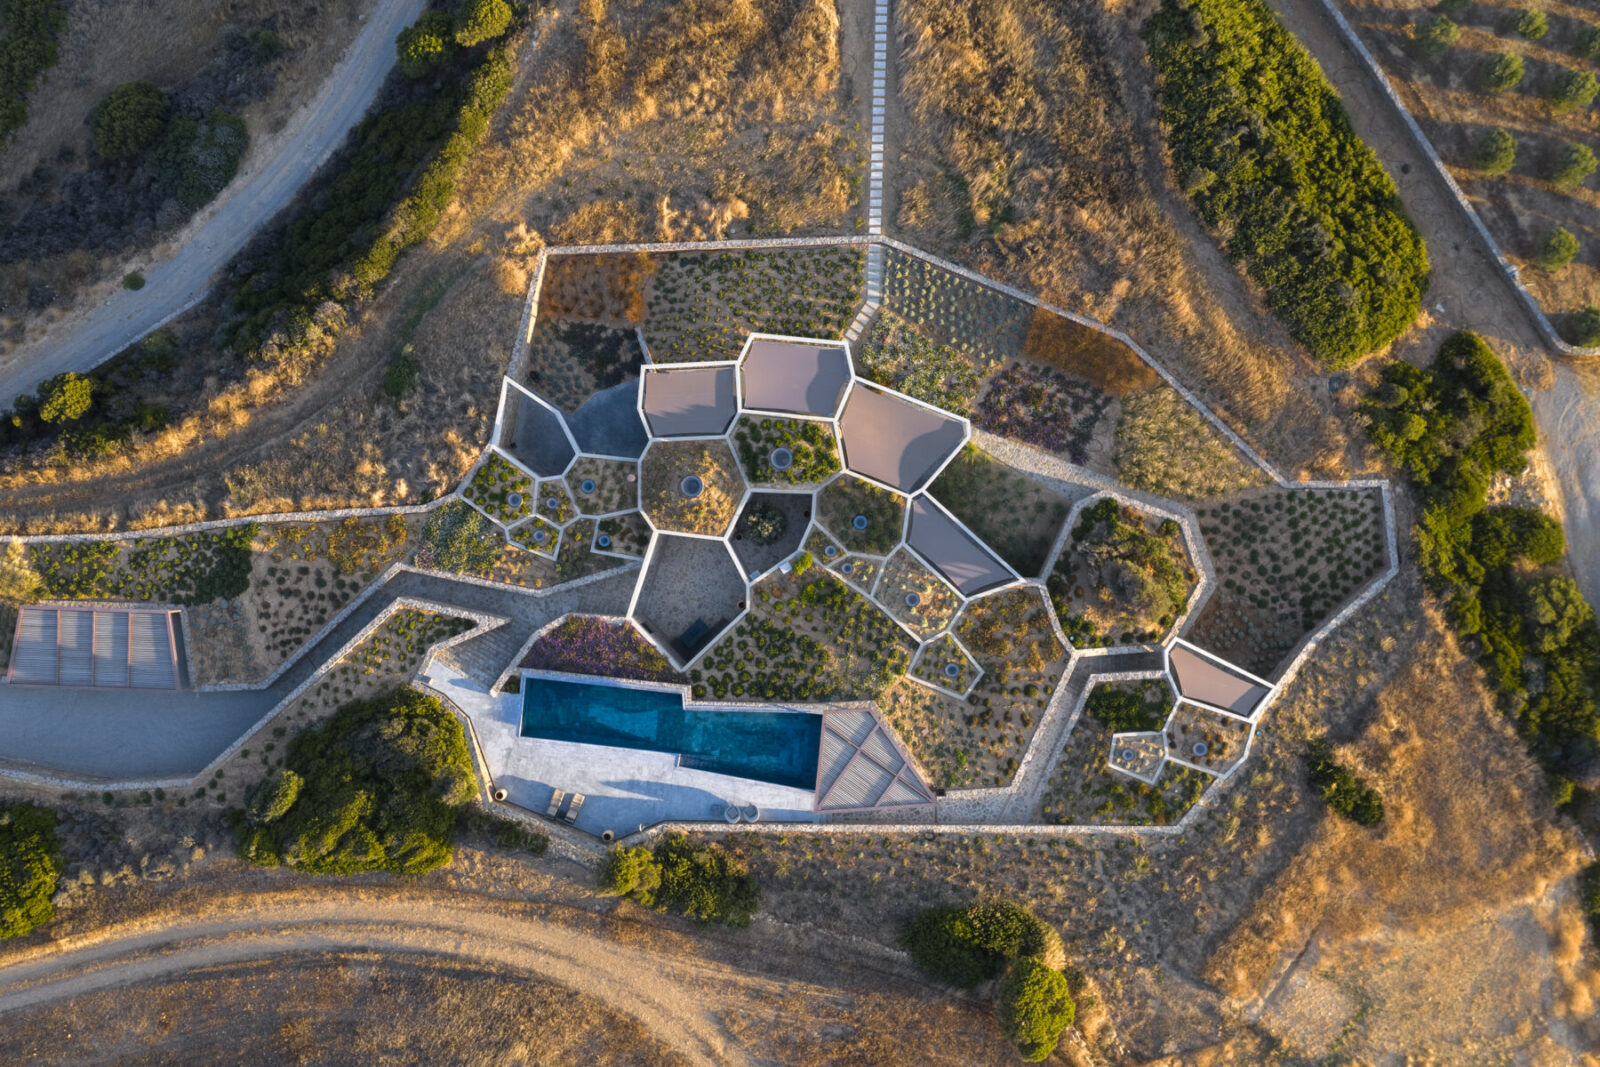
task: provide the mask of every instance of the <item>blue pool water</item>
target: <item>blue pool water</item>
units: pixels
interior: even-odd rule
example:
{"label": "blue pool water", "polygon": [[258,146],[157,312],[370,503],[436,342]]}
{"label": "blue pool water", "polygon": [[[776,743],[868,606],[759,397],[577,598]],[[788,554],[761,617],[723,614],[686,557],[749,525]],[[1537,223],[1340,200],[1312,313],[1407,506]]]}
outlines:
{"label": "blue pool water", "polygon": [[529,677],[524,682],[521,736],[680,754],[683,766],[808,790],[816,786],[821,715],[785,711],[733,711],[685,709],[680,693]]}

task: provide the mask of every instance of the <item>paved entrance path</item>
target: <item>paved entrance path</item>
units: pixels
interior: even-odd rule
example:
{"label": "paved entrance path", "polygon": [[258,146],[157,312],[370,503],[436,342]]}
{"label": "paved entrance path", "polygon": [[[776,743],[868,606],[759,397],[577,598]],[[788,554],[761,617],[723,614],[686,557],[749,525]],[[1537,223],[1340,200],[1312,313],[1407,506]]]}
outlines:
{"label": "paved entrance path", "polygon": [[258,720],[309,678],[398,598],[407,597],[506,618],[509,622],[452,648],[452,656],[468,675],[487,688],[541,626],[569,612],[622,615],[637,573],[626,566],[610,576],[573,588],[558,588],[542,594],[506,587],[490,587],[405,570],[390,580],[298,658],[270,687],[259,690],[179,693],[136,690],[73,689],[0,685],[0,761],[39,773],[112,780],[189,778],[199,773]]}
{"label": "paved entrance path", "polygon": [[291,203],[298,192],[368,110],[395,61],[394,42],[401,29],[419,16],[424,0],[380,0],[367,15],[365,27],[313,99],[291,119],[289,127],[249,157],[241,174],[169,243],[180,248],[174,256],[145,270],[146,285],[137,292],[121,290],[99,307],[46,330],[0,361],[0,407],[7,406],[16,395],[33,391],[40,382],[64,371],[89,371],[203,298],[214,276],[262,226]]}
{"label": "paved entrance path", "polygon": [[[1425,302],[1432,325],[1422,332],[1429,356],[1449,330],[1476,330],[1502,352],[1520,351],[1527,360],[1552,359],[1542,336],[1514,288],[1370,71],[1349,47],[1322,0],[1266,0],[1297,38],[1312,52],[1344,100],[1355,131],[1375,150],[1396,182],[1411,217],[1426,240],[1433,269]],[[1570,553],[1580,586],[1590,603],[1600,603],[1600,373],[1592,362],[1554,358],[1554,385],[1529,396],[1561,494]]]}

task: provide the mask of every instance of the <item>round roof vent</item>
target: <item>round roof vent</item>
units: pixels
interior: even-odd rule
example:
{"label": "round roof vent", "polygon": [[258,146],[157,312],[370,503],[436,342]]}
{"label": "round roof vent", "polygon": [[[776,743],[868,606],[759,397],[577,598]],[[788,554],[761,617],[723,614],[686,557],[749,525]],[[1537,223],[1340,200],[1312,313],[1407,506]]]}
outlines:
{"label": "round roof vent", "polygon": [[945,665],[944,670],[945,675],[952,679],[959,677],[961,670],[960,665],[955,662],[950,662]]}
{"label": "round roof vent", "polygon": [[921,603],[921,595],[916,592],[910,592],[905,595],[905,602],[907,606],[915,608]]}
{"label": "round roof vent", "polygon": [[1205,742],[1195,742],[1191,750],[1194,756],[1199,757],[1205,757],[1209,751],[1208,746]]}
{"label": "round roof vent", "polygon": [[611,543],[611,538],[605,534],[599,534],[596,541],[597,546],[602,549],[610,548]]}
{"label": "round roof vent", "polygon": [[507,497],[507,503],[510,508],[515,509],[520,508],[523,502],[523,498],[521,494],[516,492],[510,492]]}
{"label": "round roof vent", "polygon": [[858,514],[853,518],[852,523],[853,527],[857,530],[864,530],[868,527],[869,523],[868,517],[863,514]]}
{"label": "round roof vent", "polygon": [[702,480],[698,476],[688,475],[681,481],[680,488],[684,496],[691,498],[699,497],[704,488]]}
{"label": "round roof vent", "polygon": [[769,458],[770,465],[777,471],[789,470],[793,463],[793,454],[791,450],[785,447],[778,447],[773,450]]}

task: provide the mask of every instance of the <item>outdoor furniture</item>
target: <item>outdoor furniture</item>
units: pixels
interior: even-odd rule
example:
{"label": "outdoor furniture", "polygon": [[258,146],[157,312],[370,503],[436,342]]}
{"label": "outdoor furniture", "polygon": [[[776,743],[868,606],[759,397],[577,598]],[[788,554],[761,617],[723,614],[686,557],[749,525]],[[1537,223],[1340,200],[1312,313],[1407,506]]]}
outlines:
{"label": "outdoor furniture", "polygon": [[725,806],[723,815],[726,822],[731,825],[739,822],[741,818],[741,812],[739,807],[733,804],[729,804]]}
{"label": "outdoor furniture", "polygon": [[585,795],[580,793],[574,793],[565,816],[567,823],[575,823],[584,803]]}
{"label": "outdoor furniture", "polygon": [[754,823],[758,821],[760,816],[760,809],[756,804],[747,802],[741,807],[741,815],[744,820],[749,823]]}
{"label": "outdoor furniture", "polygon": [[549,818],[555,818],[566,796],[565,790],[557,788],[554,791],[545,815]]}

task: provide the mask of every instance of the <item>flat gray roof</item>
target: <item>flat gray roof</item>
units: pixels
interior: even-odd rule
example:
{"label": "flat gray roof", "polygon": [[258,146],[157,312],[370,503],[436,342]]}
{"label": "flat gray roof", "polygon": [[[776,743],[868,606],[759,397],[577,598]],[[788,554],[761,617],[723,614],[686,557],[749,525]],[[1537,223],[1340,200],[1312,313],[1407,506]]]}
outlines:
{"label": "flat gray roof", "polygon": [[734,366],[683,368],[647,368],[642,377],[642,407],[652,434],[659,437],[716,435],[725,432],[737,413]]}
{"label": "flat gray roof", "polygon": [[1182,697],[1248,717],[1268,693],[1268,689],[1236,669],[1221,664],[1180,645],[1174,645],[1170,652],[1172,672]]}
{"label": "flat gray roof", "polygon": [[850,376],[848,356],[842,346],[757,338],[751,342],[743,362],[744,405],[749,408],[823,417],[833,417]]}
{"label": "flat gray roof", "polygon": [[962,422],[956,417],[871,388],[858,381],[840,415],[841,438],[847,467],[909,494],[921,488],[944,461],[962,445],[965,435]]}
{"label": "flat gray roof", "polygon": [[908,543],[963,595],[970,597],[1010,581],[1014,575],[985,545],[967,532],[937,504],[925,495],[920,495],[912,501]]}

